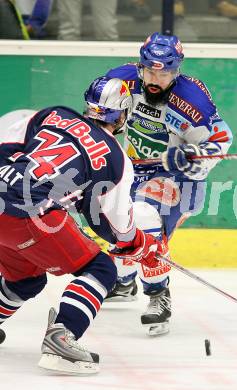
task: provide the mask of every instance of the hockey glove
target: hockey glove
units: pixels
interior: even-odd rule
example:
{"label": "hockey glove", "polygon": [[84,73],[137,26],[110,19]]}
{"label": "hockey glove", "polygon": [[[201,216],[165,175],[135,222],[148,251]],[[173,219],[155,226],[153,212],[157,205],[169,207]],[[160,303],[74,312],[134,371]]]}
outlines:
{"label": "hockey glove", "polygon": [[136,235],[132,241],[126,242],[118,241],[114,248],[109,253],[112,258],[118,258],[125,259],[141,263],[151,268],[156,267],[158,260],[156,259],[156,255],[158,251],[158,247],[159,243],[156,238],[151,235],[144,232],[136,228]]}
{"label": "hockey glove", "polygon": [[206,177],[208,173],[212,166],[213,165],[207,162],[211,160],[201,159],[196,159],[192,160],[192,156],[209,156],[222,153],[220,147],[217,142],[210,142],[206,141],[198,145],[190,144],[184,144],[177,147],[170,147],[167,151],[162,153],[162,165],[166,171],[177,171],[181,172],[186,176],[192,179],[196,174],[197,176],[200,172],[203,177],[202,178]]}
{"label": "hockey glove", "polygon": [[200,156],[204,154],[202,149],[195,145],[191,144],[184,144],[177,147],[170,147],[167,151],[162,153],[162,165],[166,171],[178,171],[189,177],[191,177],[196,174],[201,170],[202,161],[197,159],[191,160],[191,156]]}

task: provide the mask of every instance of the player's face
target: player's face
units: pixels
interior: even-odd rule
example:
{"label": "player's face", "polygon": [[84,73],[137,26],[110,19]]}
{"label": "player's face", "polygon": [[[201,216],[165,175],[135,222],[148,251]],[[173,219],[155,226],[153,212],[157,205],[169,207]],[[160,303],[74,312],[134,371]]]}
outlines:
{"label": "player's face", "polygon": [[164,90],[167,89],[176,76],[177,75],[177,71],[167,71],[150,68],[144,67],[143,74],[143,78],[145,86],[152,95],[152,93],[156,94],[160,92],[160,89]]}

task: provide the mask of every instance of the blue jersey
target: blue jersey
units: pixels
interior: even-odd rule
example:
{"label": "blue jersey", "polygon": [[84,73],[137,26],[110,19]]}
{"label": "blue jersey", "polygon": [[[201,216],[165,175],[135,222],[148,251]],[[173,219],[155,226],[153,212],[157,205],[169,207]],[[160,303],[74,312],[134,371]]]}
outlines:
{"label": "blue jersey", "polygon": [[[203,82],[197,79],[182,74],[177,77],[176,82],[170,93],[167,104],[162,104],[152,105],[147,102],[143,93],[141,80],[139,79],[136,64],[127,64],[111,70],[107,74],[108,77],[117,77],[126,81],[133,96],[133,108],[132,113],[127,125],[127,143],[126,147],[129,157],[142,159],[151,158],[157,158],[161,157],[161,153],[169,147],[176,146],[185,143],[189,143],[199,145],[205,142],[215,142],[221,153],[226,153],[232,141],[232,135],[228,126],[221,118],[218,113],[215,105],[207,88]],[[203,169],[194,179],[198,180],[206,177],[209,171],[216,163],[211,160],[207,160],[206,164],[203,165]],[[179,175],[181,172],[171,172],[175,175]]]}
{"label": "blue jersey", "polygon": [[133,181],[133,171],[131,163],[112,134],[105,129],[98,127],[90,120],[85,118],[70,108],[64,107],[50,107],[36,113],[30,120],[12,128],[7,134],[1,129],[2,134],[0,138],[0,171],[1,201],[2,211],[8,214],[19,217],[32,217],[43,214],[53,209],[63,208],[83,214],[91,228],[100,236],[111,242],[121,239],[129,241],[134,234],[134,228],[132,214],[132,206],[130,200],[130,188]]}
{"label": "blue jersey", "polygon": [[[182,144],[193,144],[202,147],[202,150],[210,148],[215,144],[215,150],[219,150],[219,154],[226,153],[232,141],[232,134],[228,126],[219,115],[211,96],[205,84],[198,79],[181,74],[177,77],[166,103],[154,105],[147,102],[142,87],[142,81],[138,78],[137,64],[127,64],[108,71],[107,76],[112,78],[117,77],[126,81],[133,96],[133,106],[131,115],[127,123],[126,141],[125,146],[128,156],[132,159],[160,158],[162,153],[170,147],[176,147]],[[201,207],[205,198],[205,179],[210,171],[217,163],[218,159],[214,160],[202,160],[202,169],[191,177],[186,172],[174,171],[165,171],[161,163],[155,166],[138,164],[134,166],[135,178],[132,188],[132,196],[134,201],[146,202],[155,207],[162,220],[162,228],[169,239],[174,229],[190,215]],[[150,217],[148,233],[156,234],[158,223]],[[143,229],[145,225],[141,224],[137,226]]]}

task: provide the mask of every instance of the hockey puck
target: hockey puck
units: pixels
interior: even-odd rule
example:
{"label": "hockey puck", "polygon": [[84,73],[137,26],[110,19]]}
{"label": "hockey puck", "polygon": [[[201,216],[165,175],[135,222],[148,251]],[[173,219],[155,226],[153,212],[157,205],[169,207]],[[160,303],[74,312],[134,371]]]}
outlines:
{"label": "hockey puck", "polygon": [[4,341],[6,337],[6,335],[3,329],[0,329],[0,343],[1,345]]}
{"label": "hockey puck", "polygon": [[210,340],[206,339],[205,340],[205,347],[206,355],[209,356],[211,355],[211,349]]}

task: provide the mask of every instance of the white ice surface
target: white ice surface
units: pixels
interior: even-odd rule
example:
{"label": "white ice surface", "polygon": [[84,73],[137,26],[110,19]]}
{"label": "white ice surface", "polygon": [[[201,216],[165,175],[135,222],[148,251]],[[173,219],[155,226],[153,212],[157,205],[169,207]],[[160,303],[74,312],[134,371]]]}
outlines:
{"label": "white ice surface", "polygon": [[[72,277],[49,278],[49,283],[39,297],[26,303],[3,327],[8,337],[0,347],[0,371],[1,389],[6,390],[116,390],[237,390],[237,303],[227,299],[177,271],[172,271],[170,289],[171,288],[173,311],[170,334],[158,337],[151,338],[146,335],[140,323],[140,316],[146,305],[147,297],[143,295],[140,284],[138,301],[130,303],[106,303],[91,327],[83,337],[81,344],[100,354],[101,370],[96,376],[84,377],[53,375],[38,368],[37,363],[39,359],[41,342],[45,331],[49,306],[57,307],[59,298],[67,281]],[[197,274],[231,294],[237,296],[237,270],[192,270]],[[211,341],[212,356],[206,356],[204,343],[205,338]]]}

